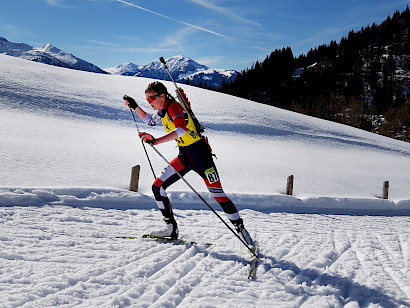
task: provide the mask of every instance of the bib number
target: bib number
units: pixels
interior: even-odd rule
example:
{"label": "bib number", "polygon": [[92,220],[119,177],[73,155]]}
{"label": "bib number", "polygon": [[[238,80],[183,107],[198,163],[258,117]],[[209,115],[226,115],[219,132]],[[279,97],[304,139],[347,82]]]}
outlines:
{"label": "bib number", "polygon": [[217,173],[215,169],[213,167],[206,170],[205,169],[205,174],[207,179],[211,184],[219,181],[219,178]]}

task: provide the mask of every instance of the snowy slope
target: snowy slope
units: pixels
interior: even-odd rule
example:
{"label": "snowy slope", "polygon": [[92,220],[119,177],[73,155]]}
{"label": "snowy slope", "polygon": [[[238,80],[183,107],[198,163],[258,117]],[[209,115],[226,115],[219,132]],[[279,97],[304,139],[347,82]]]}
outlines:
{"label": "snowy slope", "polygon": [[[1,112],[2,148],[2,156],[7,160],[1,166],[4,176],[0,180],[0,186],[51,187],[105,187],[121,189],[128,187],[130,167],[140,163],[145,181],[141,181],[141,193],[150,193],[150,171],[129,111],[124,106],[121,98],[125,94],[132,96],[145,108],[150,108],[144,98],[144,90],[150,79],[94,74],[37,64],[2,55],[0,59],[2,69],[0,73],[1,93]],[[410,144],[387,138],[350,127],[255,103],[222,94],[184,86],[197,117],[208,127],[207,134],[218,158],[216,162],[227,191],[248,194],[283,194],[287,176],[295,175],[294,195],[301,198],[312,197],[345,197],[380,198],[383,181],[389,180],[391,184],[390,199],[394,201],[409,200]],[[177,153],[173,143],[158,146],[167,158],[171,158]],[[159,173],[164,163],[151,152],[152,160]],[[140,123],[140,128],[151,132],[155,135],[162,134],[162,128],[149,128]],[[202,188],[202,183],[193,176],[194,183]],[[182,182],[176,186],[178,190],[186,189]],[[172,83],[166,83],[172,93]],[[45,164],[53,168],[41,168]]]}
{"label": "snowy slope", "polygon": [[[247,281],[247,254],[236,239],[183,183],[178,183],[169,190],[182,237],[199,243],[212,242],[212,247],[164,244],[135,240],[115,239],[122,234],[136,236],[163,225],[150,190],[153,179],[130,114],[121,99],[123,94],[131,95],[148,111],[143,92],[150,79],[89,73],[44,65],[0,54],[0,269],[0,306],[133,307],[336,307],[410,307],[410,194],[410,145],[363,131],[194,87],[184,86],[198,118],[208,127],[206,131],[217,157],[216,163],[226,191],[238,207],[248,229],[261,246],[262,262],[259,267],[256,281]],[[141,164],[140,192],[127,192],[131,166]],[[213,207],[220,210],[196,175],[190,173],[187,178]],[[295,177],[294,196],[284,196],[286,177],[292,173]],[[172,143],[157,147],[170,160],[178,152]],[[166,165],[152,150],[148,149],[157,174]],[[382,182],[390,180],[390,200],[380,200]],[[139,121],[139,128],[159,136],[163,128],[148,128]],[[165,82],[171,91],[173,84]]]}

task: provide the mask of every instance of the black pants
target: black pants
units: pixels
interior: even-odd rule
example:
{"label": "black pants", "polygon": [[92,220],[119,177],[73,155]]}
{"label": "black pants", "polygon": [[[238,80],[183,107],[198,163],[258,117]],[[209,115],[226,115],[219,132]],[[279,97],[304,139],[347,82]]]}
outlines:
{"label": "black pants", "polygon": [[233,203],[226,195],[223,190],[216,167],[213,160],[212,154],[205,140],[202,139],[189,146],[179,148],[179,155],[170,162],[171,166],[167,166],[160,175],[154,182],[152,188],[157,205],[166,220],[170,220],[174,221],[172,210],[166,191],[168,187],[180,179],[179,175],[174,171],[176,170],[179,174],[183,176],[192,170],[201,176],[213,197],[219,204],[230,220],[235,224],[242,223],[240,216],[236,207]]}

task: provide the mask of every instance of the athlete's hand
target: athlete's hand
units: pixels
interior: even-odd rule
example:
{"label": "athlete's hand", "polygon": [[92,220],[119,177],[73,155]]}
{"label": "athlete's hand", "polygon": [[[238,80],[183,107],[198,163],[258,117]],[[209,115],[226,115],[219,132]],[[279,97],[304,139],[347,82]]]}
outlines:
{"label": "athlete's hand", "polygon": [[134,99],[133,98],[126,95],[124,95],[123,98],[125,105],[126,105],[130,108],[134,109],[135,110],[138,106],[138,105]]}
{"label": "athlete's hand", "polygon": [[143,132],[139,134],[139,136],[143,142],[147,143],[151,145],[155,145],[159,143],[158,142],[157,139],[150,134],[148,133]]}

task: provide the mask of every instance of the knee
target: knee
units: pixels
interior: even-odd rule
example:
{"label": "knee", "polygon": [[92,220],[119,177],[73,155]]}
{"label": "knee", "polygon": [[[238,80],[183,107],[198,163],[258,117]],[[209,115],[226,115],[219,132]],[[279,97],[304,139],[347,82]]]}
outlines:
{"label": "knee", "polygon": [[154,195],[154,196],[158,197],[162,194],[160,194],[161,187],[158,186],[154,184],[152,186],[152,191]]}

